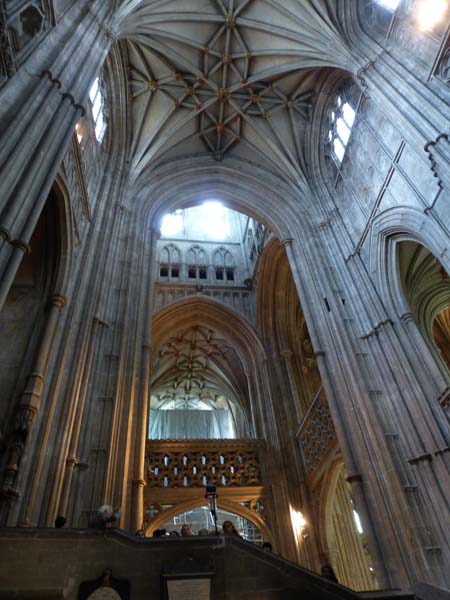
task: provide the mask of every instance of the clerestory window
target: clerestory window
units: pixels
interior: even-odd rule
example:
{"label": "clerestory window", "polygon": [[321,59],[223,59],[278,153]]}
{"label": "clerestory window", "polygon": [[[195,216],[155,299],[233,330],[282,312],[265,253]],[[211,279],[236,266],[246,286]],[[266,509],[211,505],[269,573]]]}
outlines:
{"label": "clerestory window", "polygon": [[342,95],[338,95],[335,104],[331,113],[331,120],[328,138],[331,148],[331,152],[338,165],[341,165],[344,157],[346,148],[349,141],[356,114],[354,109],[348,101],[345,101]]}
{"label": "clerestory window", "polygon": [[89,92],[89,96],[91,103],[91,107],[94,124],[95,135],[98,143],[102,143],[106,128],[106,124],[104,118],[104,101],[98,76],[94,81]]}

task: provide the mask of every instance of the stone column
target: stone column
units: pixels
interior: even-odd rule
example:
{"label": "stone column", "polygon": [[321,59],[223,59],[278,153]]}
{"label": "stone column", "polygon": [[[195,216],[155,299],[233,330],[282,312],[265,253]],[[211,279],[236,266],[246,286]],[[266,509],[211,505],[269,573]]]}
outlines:
{"label": "stone column", "polygon": [[[313,317],[310,301],[302,278],[308,275],[306,264],[304,255],[301,259],[293,251],[291,238],[283,242],[306,321],[317,361],[317,364],[326,393],[348,475],[348,480],[352,486],[352,491],[360,514],[366,527],[366,531],[370,544],[371,553],[375,566],[378,580],[382,586],[391,587],[390,577],[387,571],[384,554],[387,544],[381,550],[382,532],[376,528],[367,498],[367,490],[361,472],[360,463],[364,464],[366,457],[360,446],[362,433],[354,428],[354,423],[348,423],[347,407],[339,406],[338,393],[333,375],[329,371],[317,325],[317,319]],[[351,385],[349,372],[349,381],[344,386]]]}
{"label": "stone column", "polygon": [[[71,434],[70,437],[70,443],[67,456],[65,463],[65,467],[59,500],[57,514],[67,517],[67,509],[74,471],[76,469],[82,471],[87,469],[88,465],[80,461],[77,455],[82,422],[85,408],[87,387],[89,383],[89,376],[92,366],[96,347],[95,338],[99,328],[106,328],[110,326],[104,321],[94,317],[91,331],[90,331],[88,348],[86,349],[85,364],[82,373],[83,381],[80,387],[79,398],[74,411],[72,429],[67,422],[67,435]],[[27,509],[31,515],[33,503],[31,499]]]}
{"label": "stone column", "polygon": [[48,361],[62,309],[66,301],[65,297],[56,294],[51,298],[49,312],[44,332],[32,373],[28,376],[25,389],[21,396],[12,427],[9,436],[7,453],[8,453],[7,463],[4,471],[0,497],[3,501],[2,520],[6,520],[8,505],[20,495],[16,487],[20,466],[32,427],[40,408]]}
{"label": "stone column", "polygon": [[144,511],[144,490],[146,486],[145,458],[150,397],[150,374],[151,352],[151,337],[154,285],[156,280],[158,264],[156,257],[156,246],[161,233],[153,228],[151,232],[149,259],[146,263],[151,265],[148,281],[146,301],[144,305],[146,312],[146,320],[144,344],[142,345],[140,383],[138,391],[136,418],[136,438],[134,450],[134,462],[132,483],[133,487],[131,514],[131,531],[135,532],[142,527]]}
{"label": "stone column", "polygon": [[297,428],[300,423],[302,418],[302,409],[298,390],[294,380],[293,373],[292,358],[293,352],[289,349],[283,349],[280,354],[283,359],[284,357],[286,369],[288,377],[289,385],[294,403],[294,407],[296,416],[297,424],[296,422]]}
{"label": "stone column", "polygon": [[83,113],[89,87],[104,61],[112,43],[113,36],[109,33],[108,25],[113,13],[113,0],[81,0],[73,5],[53,30],[48,33],[35,52],[26,62],[15,76],[9,80],[0,93],[0,310],[3,305],[24,253],[28,251],[28,244],[48,195],[63,156],[70,141],[77,121]]}

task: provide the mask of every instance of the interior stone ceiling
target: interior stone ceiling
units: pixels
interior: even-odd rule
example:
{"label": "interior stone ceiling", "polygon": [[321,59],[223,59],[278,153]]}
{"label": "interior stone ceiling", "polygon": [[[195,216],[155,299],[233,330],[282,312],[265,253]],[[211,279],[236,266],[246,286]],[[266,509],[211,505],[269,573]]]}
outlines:
{"label": "interior stone ceiling", "polygon": [[138,172],[159,161],[187,155],[208,153],[218,161],[229,155],[282,170],[286,176],[298,181],[305,181],[305,147],[308,121],[314,100],[314,89],[319,68],[331,66],[345,68],[349,56],[336,13],[336,0],[129,0],[122,3],[118,28],[127,45],[132,129],[131,160]]}
{"label": "interior stone ceiling", "polygon": [[212,330],[196,326],[180,331],[169,339],[156,353],[155,363],[152,370],[153,375],[151,387],[151,395],[161,403],[170,399],[181,400],[201,399],[213,408],[223,408],[226,404],[226,398],[233,400],[241,400],[245,394],[245,382],[240,361],[235,351],[226,341],[216,336]]}

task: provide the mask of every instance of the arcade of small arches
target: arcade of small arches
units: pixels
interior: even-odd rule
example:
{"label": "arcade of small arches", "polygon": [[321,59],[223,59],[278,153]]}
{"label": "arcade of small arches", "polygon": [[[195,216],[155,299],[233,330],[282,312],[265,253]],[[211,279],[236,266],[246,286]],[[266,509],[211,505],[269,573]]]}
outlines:
{"label": "arcade of small arches", "polygon": [[[214,529],[204,487],[215,485],[220,518],[232,520],[245,540],[260,545],[267,540],[278,555],[317,573],[330,564],[340,583],[356,591],[408,588],[419,581],[443,587],[450,585],[450,506],[450,280],[448,195],[450,190],[448,63],[450,33],[439,13],[418,28],[422,0],[393,2],[373,0],[351,3],[246,0],[94,2],[87,12],[66,0],[67,12],[37,30],[16,57],[16,74],[0,71],[0,104],[4,102],[0,158],[0,336],[11,342],[0,346],[0,527],[48,527],[62,514],[72,528],[86,528],[99,505],[121,506],[119,528],[148,536],[188,524],[194,532]],[[58,55],[58,30],[72,42],[73,61]],[[28,76],[31,67],[41,74],[37,88]],[[31,128],[29,113],[41,115]],[[76,21],[87,35],[82,43]],[[45,94],[48,111],[39,111]]]}

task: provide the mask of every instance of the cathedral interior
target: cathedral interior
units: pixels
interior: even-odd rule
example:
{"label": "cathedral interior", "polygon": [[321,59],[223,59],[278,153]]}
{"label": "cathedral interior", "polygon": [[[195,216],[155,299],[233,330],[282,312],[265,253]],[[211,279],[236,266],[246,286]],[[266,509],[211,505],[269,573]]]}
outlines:
{"label": "cathedral interior", "polygon": [[[304,595],[320,600],[401,597],[435,600],[450,599],[450,8],[449,0],[0,0],[0,598],[120,598],[286,600]],[[91,524],[104,506],[118,510],[115,521],[98,530]],[[230,520],[239,535],[221,534],[225,522]],[[191,536],[167,535],[188,526]]]}

